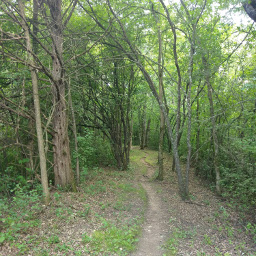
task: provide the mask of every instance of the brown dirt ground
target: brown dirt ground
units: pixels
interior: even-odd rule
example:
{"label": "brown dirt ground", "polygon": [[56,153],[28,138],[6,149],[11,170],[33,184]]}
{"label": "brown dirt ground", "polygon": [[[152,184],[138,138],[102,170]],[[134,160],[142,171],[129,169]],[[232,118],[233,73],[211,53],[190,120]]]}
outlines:
{"label": "brown dirt ground", "polygon": [[[118,184],[130,183],[137,187],[141,184],[147,193],[148,205],[145,214],[145,221],[142,227],[142,233],[138,243],[138,249],[130,255],[137,256],[158,256],[162,255],[169,256],[193,255],[198,256],[204,255],[211,256],[245,255],[256,256],[256,246],[249,234],[247,234],[244,225],[244,221],[228,202],[218,197],[193,174],[191,169],[190,184],[191,202],[185,202],[181,200],[177,192],[177,182],[176,175],[171,170],[171,157],[166,153],[165,160],[165,179],[161,182],[152,180],[157,169],[157,151],[147,150],[140,152],[134,147],[133,154],[142,154],[137,167],[146,168],[146,173],[139,172],[137,168],[134,168],[137,174],[133,176],[125,173],[116,175],[117,171],[110,168],[91,179],[86,181],[86,187],[102,182],[106,189],[93,194],[87,194],[82,190],[78,193],[68,193],[62,192],[59,199],[53,196],[56,191],[52,191],[53,199],[50,206],[44,207],[36,218],[40,219],[41,225],[28,230],[19,236],[19,243],[26,244],[33,236],[36,240],[37,251],[28,250],[22,255],[44,255],[42,251],[47,250],[48,255],[75,255],[75,250],[80,250],[83,255],[95,255],[85,251],[85,245],[82,240],[83,234],[91,234],[100,228],[102,223],[99,219],[99,214],[106,219],[117,226],[143,215],[145,202],[134,194],[124,200],[124,209],[117,209],[115,205],[121,188]],[[0,256],[14,256],[19,255],[19,249],[6,242],[0,249]],[[65,245],[72,247],[74,251],[70,250],[65,254],[58,248]],[[49,243],[48,237],[55,235],[61,240],[57,243]],[[89,205],[90,210],[86,216],[81,215]],[[97,255],[119,255],[103,253]]]}
{"label": "brown dirt ground", "polygon": [[[189,190],[191,194],[191,201],[187,202],[182,201],[178,194],[176,174],[171,171],[171,158],[167,153],[165,156],[165,178],[163,182],[152,182],[141,180],[148,194],[149,198],[149,208],[146,216],[146,220],[142,237],[140,242],[138,251],[136,255],[162,255],[158,248],[165,247],[169,249],[164,255],[175,255],[179,256],[192,255],[221,255],[225,256],[232,255],[256,255],[256,246],[251,237],[247,234],[244,226],[244,222],[236,211],[225,201],[217,196],[205,186],[201,180],[194,175],[191,169]],[[154,152],[147,150],[144,158],[140,159],[148,168],[148,177],[152,177],[152,172],[158,167],[154,164],[148,163],[146,159],[147,154],[154,154]],[[169,236],[169,242],[163,242]],[[149,228],[150,224],[151,230]]]}

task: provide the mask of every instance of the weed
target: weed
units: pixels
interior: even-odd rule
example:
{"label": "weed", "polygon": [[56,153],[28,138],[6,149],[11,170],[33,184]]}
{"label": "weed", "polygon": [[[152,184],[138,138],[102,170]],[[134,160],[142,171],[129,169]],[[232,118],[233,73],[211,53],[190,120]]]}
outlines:
{"label": "weed", "polygon": [[197,254],[195,255],[200,256],[206,256],[207,254],[206,253],[202,251],[203,252],[197,252]]}
{"label": "weed", "polygon": [[210,201],[206,199],[207,200],[205,200],[202,202],[206,205],[210,205]]}
{"label": "weed", "polygon": [[189,197],[192,201],[196,200],[196,196],[191,194],[190,193]]}
{"label": "weed", "polygon": [[56,248],[55,249],[56,252],[61,251],[59,252],[66,253],[64,252],[68,253],[71,249],[70,246],[69,246],[65,244],[57,244]]}
{"label": "weed", "polygon": [[49,244],[56,244],[60,242],[60,240],[58,236],[56,235],[51,235],[48,239]]}
{"label": "weed", "polygon": [[40,247],[40,250],[34,250],[36,254],[34,255],[39,256],[49,256],[50,255],[47,250],[48,249],[41,249]]}
{"label": "weed", "polygon": [[56,202],[59,202],[61,197],[62,196],[58,193],[56,191],[53,195],[54,198]]}
{"label": "weed", "polygon": [[[166,242],[163,246],[163,247],[166,251],[168,256],[177,255],[177,248],[179,244],[179,240],[182,239],[187,238],[191,238],[194,236],[195,232],[196,231],[189,231],[181,230],[178,228],[176,228],[171,235],[171,236]],[[172,221],[171,218],[170,221]]]}
{"label": "weed", "polygon": [[103,210],[103,211],[111,205],[112,204],[108,202],[106,203],[102,203],[101,201],[100,206],[101,206],[101,210]]}
{"label": "weed", "polygon": [[119,201],[118,201],[114,204],[113,208],[116,210],[122,211],[126,211],[127,209],[127,208],[124,204],[123,202]]}
{"label": "weed", "polygon": [[254,224],[248,223],[246,226],[246,232],[247,234],[251,234],[255,243],[256,243],[256,224]]}
{"label": "weed", "polygon": [[84,210],[82,210],[78,211],[78,216],[86,218],[88,217],[91,211],[91,208],[89,204],[87,204],[84,206]]}
{"label": "weed", "polygon": [[227,232],[228,237],[233,237],[234,233],[233,229],[231,229],[233,228],[227,225],[225,228],[225,229]]}
{"label": "weed", "polygon": [[88,185],[85,189],[85,193],[90,194],[88,195],[93,195],[101,193],[105,193],[106,191],[106,186],[102,184],[104,183],[101,181],[97,181],[93,184]]}
{"label": "weed", "polygon": [[132,186],[134,185],[127,183],[128,184],[122,183],[120,184],[118,184],[117,187],[123,190],[123,192],[129,193],[132,192],[136,192],[136,188]]}
{"label": "weed", "polygon": [[124,226],[119,228],[115,226],[108,223],[107,228],[104,224],[105,229],[95,231],[90,237],[86,234],[83,235],[83,242],[89,247],[89,251],[94,252],[96,256],[99,252],[112,253],[116,253],[120,255],[127,255],[131,251],[135,249],[135,244],[137,241],[136,237],[138,234],[138,227],[135,225],[131,227],[129,226]]}
{"label": "weed", "polygon": [[212,245],[212,241],[210,237],[206,234],[204,236],[204,243],[210,245]]}

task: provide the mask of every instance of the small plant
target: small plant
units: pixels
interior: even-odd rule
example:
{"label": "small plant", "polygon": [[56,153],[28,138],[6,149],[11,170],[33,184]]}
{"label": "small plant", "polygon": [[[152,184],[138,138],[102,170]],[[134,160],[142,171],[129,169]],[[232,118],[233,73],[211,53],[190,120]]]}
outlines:
{"label": "small plant", "polygon": [[210,205],[210,201],[206,199],[207,200],[205,200],[202,202],[206,205]]}
{"label": "small plant", "polygon": [[210,237],[206,234],[204,236],[204,243],[210,245],[212,245],[212,241]]}
{"label": "small plant", "polygon": [[55,249],[56,252],[61,251],[59,252],[66,253],[64,252],[68,253],[71,249],[70,246],[69,246],[65,244],[58,244]]}
{"label": "small plant", "polygon": [[62,196],[58,193],[56,191],[53,195],[54,198],[56,202],[59,202],[61,197]]}
{"label": "small plant", "polygon": [[51,235],[48,239],[49,244],[56,244],[60,242],[60,240],[58,236],[56,235]]}
{"label": "small plant", "polygon": [[197,256],[206,256],[206,253],[204,252],[197,252]]}
{"label": "small plant", "polygon": [[82,241],[86,244],[88,244],[92,239],[90,236],[85,233],[85,234],[82,235]]}
{"label": "small plant", "polygon": [[100,203],[101,209],[101,210],[105,210],[107,208],[111,205],[108,201],[107,203]]}
{"label": "small plant", "polygon": [[167,252],[166,256],[167,255],[169,256],[173,256],[177,255],[177,247],[179,244],[179,240],[182,239],[190,237],[193,234],[189,231],[186,231],[176,228],[173,233],[172,233],[170,237],[163,246],[163,247]]}
{"label": "small plant", "polygon": [[233,237],[234,233],[233,229],[229,226],[227,225],[225,228],[227,232],[228,237]]}
{"label": "small plant", "polygon": [[135,249],[135,244],[137,241],[136,237],[138,234],[138,228],[136,225],[131,227],[129,226],[124,226],[119,228],[113,225],[109,225],[103,230],[98,230],[94,232],[91,236],[84,234],[82,239],[85,244],[87,244],[89,251],[97,253],[105,251],[106,255],[110,255],[116,253],[122,252],[122,255],[127,255],[131,251]]}
{"label": "small plant", "polygon": [[122,203],[124,202],[118,201],[114,204],[113,208],[116,210],[123,211],[125,211],[127,209],[125,205]]}
{"label": "small plant", "polygon": [[256,243],[256,224],[254,224],[248,223],[246,226],[246,232],[247,234],[251,234],[253,238],[255,243]]}
{"label": "small plant", "polygon": [[86,204],[84,207],[84,210],[79,211],[78,214],[80,217],[84,217],[84,218],[88,217],[91,211],[91,209],[90,205]]}

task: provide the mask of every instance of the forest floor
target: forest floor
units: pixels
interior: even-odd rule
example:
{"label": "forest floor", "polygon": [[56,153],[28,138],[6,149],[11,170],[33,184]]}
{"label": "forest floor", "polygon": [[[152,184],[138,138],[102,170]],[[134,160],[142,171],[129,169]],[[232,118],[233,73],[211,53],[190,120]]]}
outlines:
{"label": "forest floor", "polygon": [[[190,184],[191,201],[187,202],[182,201],[177,192],[177,182],[176,175],[171,170],[171,159],[169,155],[165,154],[165,180],[161,182],[154,180],[157,172],[157,152],[152,150],[140,150],[135,146],[131,152],[131,167],[129,171],[118,171],[111,167],[105,168],[95,168],[91,170],[84,170],[82,174],[82,183],[77,194],[58,190],[51,191],[52,199],[50,206],[43,206],[35,200],[22,204],[18,197],[14,201],[10,201],[8,207],[0,216],[0,256],[27,255],[43,256],[52,255],[122,255],[143,256],[202,255],[213,256],[244,255],[252,256],[256,254],[256,238],[249,231],[246,212],[242,209],[238,212],[235,202],[225,201],[217,196],[195,176],[191,169]],[[256,214],[251,212],[251,216]]]}

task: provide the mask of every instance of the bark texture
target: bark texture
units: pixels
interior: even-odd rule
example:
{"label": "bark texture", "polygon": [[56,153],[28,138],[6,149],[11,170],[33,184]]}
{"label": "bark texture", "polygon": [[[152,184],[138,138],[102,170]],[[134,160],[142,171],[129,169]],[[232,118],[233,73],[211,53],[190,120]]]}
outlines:
{"label": "bark texture", "polygon": [[51,19],[51,34],[53,45],[52,80],[53,80],[52,84],[54,99],[54,106],[53,123],[54,135],[53,139],[54,153],[54,163],[55,185],[59,185],[63,187],[67,186],[71,186],[73,190],[76,190],[74,180],[74,176],[71,167],[71,159],[69,142],[68,131],[68,118],[67,114],[66,93],[65,82],[64,77],[63,56],[63,36],[62,15],[61,11],[62,5],[62,0],[48,0],[47,3],[49,7],[50,11]]}
{"label": "bark texture", "polygon": [[250,1],[246,1],[243,5],[244,8],[249,17],[255,21],[256,21],[256,0],[248,0]]}

